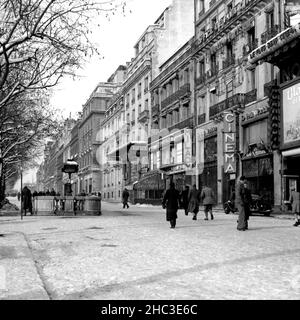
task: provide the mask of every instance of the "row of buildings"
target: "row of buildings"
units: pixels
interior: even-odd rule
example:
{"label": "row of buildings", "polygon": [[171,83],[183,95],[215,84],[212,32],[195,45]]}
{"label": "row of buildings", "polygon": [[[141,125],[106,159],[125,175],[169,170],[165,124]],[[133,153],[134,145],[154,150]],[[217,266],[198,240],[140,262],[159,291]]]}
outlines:
{"label": "row of buildings", "polygon": [[43,189],[53,187],[63,193],[63,185],[66,179],[61,172],[62,163],[68,159],[77,160],[80,169],[78,175],[72,177],[73,192],[78,193],[83,190],[87,193],[100,192],[106,201],[120,201],[122,192],[125,187],[131,192],[131,201],[137,202],[160,203],[163,192],[172,180],[180,191],[185,185],[210,186],[215,191],[218,203],[223,203],[229,197],[238,175],[245,175],[253,193],[267,193],[275,206],[283,206],[293,186],[297,188],[300,182],[300,107],[298,78],[300,74],[300,66],[297,54],[299,43],[300,1],[273,0],[175,0],[156,21],[145,30],[135,45],[135,56],[130,63],[118,67],[106,83],[100,83],[83,107],[82,117],[76,121],[70,119],[66,121],[65,131],[58,140],[48,144],[45,151],[45,160],[38,173],[38,179]]}

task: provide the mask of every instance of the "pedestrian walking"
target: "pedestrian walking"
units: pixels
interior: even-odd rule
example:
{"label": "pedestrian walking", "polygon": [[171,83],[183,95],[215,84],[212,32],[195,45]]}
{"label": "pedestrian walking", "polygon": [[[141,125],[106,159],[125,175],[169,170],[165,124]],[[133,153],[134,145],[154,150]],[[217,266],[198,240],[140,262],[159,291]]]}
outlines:
{"label": "pedestrian walking", "polygon": [[245,205],[245,185],[244,187],[245,181],[245,177],[243,176],[241,176],[237,183],[236,190],[235,199],[235,203],[238,210],[239,214],[237,229],[237,230],[241,231],[245,231],[247,226],[246,220]]}
{"label": "pedestrian walking", "polygon": [[244,196],[245,210],[246,230],[248,230],[248,226],[249,218],[251,214],[250,207],[252,202],[252,198],[251,191],[248,186],[247,182],[245,182],[244,185]]}
{"label": "pedestrian walking", "polygon": [[24,212],[25,217],[27,213],[27,209],[29,211],[31,215],[33,215],[32,208],[32,195],[30,189],[26,186],[25,186],[22,191],[22,203],[24,211]]}
{"label": "pedestrian walking", "polygon": [[211,220],[215,219],[214,218],[212,210],[214,202],[214,194],[212,188],[208,187],[209,186],[204,186],[201,193],[201,198],[203,202],[204,207],[205,219],[203,220],[208,220],[208,211],[210,214]]}
{"label": "pedestrian walking", "polygon": [[185,190],[183,190],[181,196],[181,200],[182,208],[184,209],[185,213],[185,215],[188,215],[189,196],[189,191],[190,193],[189,186],[185,186]]}
{"label": "pedestrian walking", "polygon": [[166,192],[164,196],[162,204],[164,210],[165,208],[166,210],[166,220],[170,222],[171,228],[174,229],[176,225],[177,214],[178,208],[179,210],[180,195],[179,191],[175,189],[175,184],[171,181],[170,186],[170,187]]}
{"label": "pedestrian walking", "polygon": [[300,193],[296,191],[297,190],[293,187],[291,190],[290,198],[289,200],[292,206],[292,211],[295,215],[295,222],[293,226],[297,227],[298,226],[300,225]]}
{"label": "pedestrian walking", "polygon": [[129,197],[129,193],[127,189],[125,188],[122,194],[123,209],[125,209],[126,206],[127,208],[128,210],[129,208],[128,201]]}
{"label": "pedestrian walking", "polygon": [[197,215],[199,211],[200,201],[200,192],[197,188],[196,185],[193,185],[193,188],[190,193],[189,198],[188,212],[194,213],[193,214],[193,220],[197,220]]}

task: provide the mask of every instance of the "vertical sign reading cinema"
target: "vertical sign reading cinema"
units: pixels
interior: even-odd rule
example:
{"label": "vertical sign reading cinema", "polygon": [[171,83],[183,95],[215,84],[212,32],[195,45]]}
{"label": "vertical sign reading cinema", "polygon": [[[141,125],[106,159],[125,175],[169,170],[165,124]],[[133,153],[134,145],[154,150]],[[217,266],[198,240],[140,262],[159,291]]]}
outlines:
{"label": "vertical sign reading cinema", "polygon": [[225,113],[224,120],[224,170],[225,174],[231,174],[236,173],[236,165],[235,156],[236,142],[235,121],[235,115],[232,113]]}

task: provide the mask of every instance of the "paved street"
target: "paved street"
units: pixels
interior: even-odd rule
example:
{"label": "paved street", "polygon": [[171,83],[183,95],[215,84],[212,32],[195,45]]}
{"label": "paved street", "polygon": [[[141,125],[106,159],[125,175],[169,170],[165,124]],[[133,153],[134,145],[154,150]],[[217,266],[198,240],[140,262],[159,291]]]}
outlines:
{"label": "paved street", "polygon": [[0,299],[206,299],[300,299],[300,228],[291,227],[294,221],[257,216],[251,218],[249,231],[239,233],[236,229],[237,215],[226,215],[222,212],[216,212],[214,221],[204,221],[202,211],[197,221],[192,221],[191,216],[186,217],[180,209],[176,230],[170,229],[163,210],[153,207],[133,206],[128,210],[121,209],[121,205],[103,203],[103,215],[99,217],[25,217],[22,222],[19,217],[0,217]]}

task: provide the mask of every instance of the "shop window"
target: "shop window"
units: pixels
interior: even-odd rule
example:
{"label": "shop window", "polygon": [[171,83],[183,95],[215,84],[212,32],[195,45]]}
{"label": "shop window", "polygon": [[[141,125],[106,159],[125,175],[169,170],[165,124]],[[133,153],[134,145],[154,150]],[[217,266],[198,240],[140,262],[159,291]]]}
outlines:
{"label": "shop window", "polygon": [[244,127],[244,135],[243,140],[244,144],[243,144],[245,148],[244,153],[249,153],[249,149],[252,145],[256,145],[262,143],[265,145],[267,144],[268,132],[268,121],[269,120],[265,119],[264,120],[258,121],[249,125]]}

